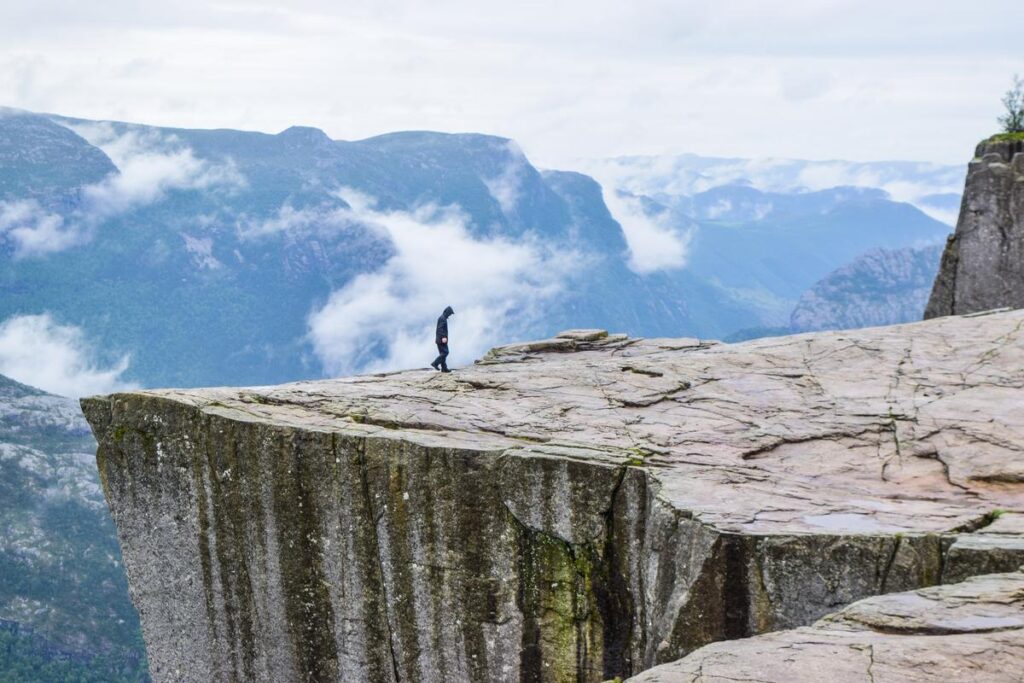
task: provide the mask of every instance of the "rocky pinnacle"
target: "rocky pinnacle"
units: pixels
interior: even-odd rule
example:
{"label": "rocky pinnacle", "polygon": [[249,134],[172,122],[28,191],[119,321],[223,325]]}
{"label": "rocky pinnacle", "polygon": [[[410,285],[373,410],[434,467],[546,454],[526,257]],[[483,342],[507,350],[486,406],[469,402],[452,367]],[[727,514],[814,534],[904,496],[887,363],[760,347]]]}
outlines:
{"label": "rocky pinnacle", "polygon": [[964,314],[1000,308],[1024,308],[1024,141],[988,141],[980,144],[970,164],[956,230],[948,239],[941,263],[924,316],[927,319],[945,315]]}

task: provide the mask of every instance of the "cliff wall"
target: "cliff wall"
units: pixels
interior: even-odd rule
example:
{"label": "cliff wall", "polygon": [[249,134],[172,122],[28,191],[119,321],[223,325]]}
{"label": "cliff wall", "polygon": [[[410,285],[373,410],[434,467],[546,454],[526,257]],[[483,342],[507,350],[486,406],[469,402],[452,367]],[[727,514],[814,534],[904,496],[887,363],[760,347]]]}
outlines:
{"label": "cliff wall", "polygon": [[1024,141],[994,139],[980,144],[970,164],[956,230],[948,239],[939,270],[924,315],[926,319],[945,315],[964,314],[999,308],[1024,308]]}
{"label": "cliff wall", "polygon": [[82,405],[100,443],[97,459],[156,681],[597,681],[634,674],[716,641],[803,626],[859,598],[1017,568],[1024,560],[1021,534],[982,535],[1005,511],[1024,512],[1023,311],[839,333],[821,333],[723,346],[691,339],[635,340],[588,331],[494,350],[476,366],[447,375],[416,371],[260,388],[146,391],[85,399]]}

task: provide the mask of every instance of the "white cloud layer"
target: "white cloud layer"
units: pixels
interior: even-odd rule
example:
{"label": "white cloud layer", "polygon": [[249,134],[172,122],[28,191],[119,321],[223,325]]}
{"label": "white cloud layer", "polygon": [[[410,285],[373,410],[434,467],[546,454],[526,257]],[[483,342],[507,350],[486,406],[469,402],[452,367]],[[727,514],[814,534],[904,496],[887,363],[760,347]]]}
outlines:
{"label": "white cloud layer", "polygon": [[10,240],[14,246],[14,258],[21,258],[44,255],[50,253],[63,250],[81,243],[84,239],[84,233],[78,226],[66,223],[64,217],[45,211],[36,200],[21,200],[12,202],[0,202],[0,235]]}
{"label": "white cloud layer", "polygon": [[906,162],[856,162],[836,160],[822,161],[770,158],[756,159],[704,157],[688,154],[632,157],[584,161],[580,163],[589,172],[610,185],[637,194],[656,196],[660,194],[689,196],[712,188],[735,183],[749,183],[752,187],[765,192],[788,193],[820,190],[842,186],[883,189],[895,201],[910,203],[938,220],[951,224],[955,219],[955,213],[932,206],[929,197],[938,194],[960,195],[964,186],[965,166]]}
{"label": "white cloud layer", "polygon": [[121,379],[129,364],[129,356],[123,356],[112,366],[104,367],[97,362],[95,351],[80,328],[70,325],[60,325],[48,314],[14,316],[0,323],[0,373],[18,381],[56,394],[73,397],[131,389],[137,386]]}
{"label": "white cloud layer", "polygon": [[351,214],[349,210],[328,204],[312,207],[296,208],[290,204],[284,204],[271,216],[264,219],[253,219],[246,217],[240,219],[236,228],[240,239],[252,240],[280,233],[302,233],[306,234],[331,233],[351,222]]}
{"label": "white cloud layer", "polygon": [[732,156],[872,159],[907,158],[963,163],[978,139],[994,131],[1000,98],[1014,71],[1024,71],[1018,32],[1024,20],[1024,4],[1016,0],[988,0],[977,8],[956,0],[813,0],[707,2],[703,0],[568,0],[556,3],[484,3],[468,0],[407,1],[251,0],[182,0],[171,5],[113,0],[100,4],[55,0],[42,3],[0,2],[0,102],[32,110],[178,126],[247,128],[275,132],[297,123],[322,127],[334,138],[355,139],[393,130],[479,131],[518,139],[534,160],[553,168],[576,158],[688,151]]}
{"label": "white cloud layer", "polygon": [[435,357],[434,322],[446,305],[451,305],[457,313],[451,321],[451,365],[462,365],[478,357],[491,346],[525,331],[537,318],[540,308],[560,290],[564,276],[580,263],[575,254],[553,253],[537,244],[500,239],[482,240],[474,238],[467,228],[466,217],[455,208],[423,207],[413,212],[376,210],[374,200],[347,188],[338,193],[352,208],[346,211],[346,220],[365,224],[390,238],[396,253],[379,271],[358,276],[342,289],[334,292],[324,306],[309,317],[309,337],[328,374],[424,367]]}
{"label": "white cloud layer", "polygon": [[515,211],[521,196],[523,179],[523,175],[529,163],[519,147],[515,142],[509,140],[506,146],[507,161],[500,174],[483,180],[489,192],[498,203],[505,215],[512,215]]}
{"label": "white cloud layer", "polygon": [[629,267],[637,273],[644,274],[660,270],[678,269],[685,266],[688,258],[688,248],[692,233],[672,226],[666,214],[647,214],[638,198],[609,189],[602,182],[602,193],[606,204],[612,216],[621,226],[630,250]]}
{"label": "white cloud layer", "polygon": [[13,243],[15,258],[37,257],[64,250],[87,242],[98,225],[133,209],[160,201],[172,190],[216,190],[230,191],[245,184],[245,180],[230,161],[216,164],[195,158],[194,152],[172,136],[162,136],[155,131],[135,130],[119,132],[106,123],[91,123],[67,126],[107,154],[119,170],[98,183],[82,188],[82,204],[65,216],[47,211],[35,200],[0,202],[0,233]]}
{"label": "white cloud layer", "polygon": [[196,158],[193,151],[173,136],[163,136],[159,132],[146,129],[119,131],[109,124],[101,123],[68,125],[91,144],[101,149],[111,158],[119,172],[100,183],[86,188],[84,194],[88,205],[87,209],[96,219],[124,213],[132,208],[159,202],[172,190],[207,190],[213,188],[232,188],[244,185],[244,179],[231,162],[216,164]]}

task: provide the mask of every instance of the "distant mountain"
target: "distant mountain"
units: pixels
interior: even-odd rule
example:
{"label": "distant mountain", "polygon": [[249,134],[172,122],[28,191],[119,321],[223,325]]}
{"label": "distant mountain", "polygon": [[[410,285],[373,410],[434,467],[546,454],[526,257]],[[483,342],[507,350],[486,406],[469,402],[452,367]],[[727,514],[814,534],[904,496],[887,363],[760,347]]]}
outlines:
{"label": "distant mountain", "polygon": [[[61,321],[81,327],[115,356],[131,353],[131,377],[147,385],[259,384],[322,375],[326,369],[310,339],[310,316],[324,307],[333,293],[382,271],[398,256],[403,267],[429,270],[442,283],[458,274],[427,261],[445,259],[444,253],[421,257],[399,251],[393,236],[376,224],[399,212],[401,220],[440,225],[438,240],[454,239],[442,210],[456,210],[471,241],[527,250],[537,262],[516,270],[517,299],[494,293],[499,305],[460,310],[460,296],[472,303],[477,291],[443,291],[428,312],[410,304],[400,314],[422,321],[429,352],[429,322],[446,303],[455,303],[466,349],[468,322],[508,303],[513,311],[476,351],[495,341],[540,335],[583,324],[654,334],[719,331],[757,316],[752,309],[685,271],[644,277],[628,269],[625,240],[592,179],[577,174],[537,171],[508,140],[473,134],[397,133],[358,142],[332,141],[316,129],[292,128],[277,135],[231,131],[191,131],[18,114],[0,118],[0,146],[16,149],[29,129],[34,153],[9,154],[5,176],[33,173],[34,190],[29,196],[21,185],[6,185],[0,196],[9,217],[5,242],[0,243],[0,317],[48,311]],[[366,327],[361,349],[364,363],[386,354],[391,340]],[[340,188],[364,194],[372,199],[372,217],[354,210]],[[68,127],[108,149],[120,171],[103,176],[105,153]],[[67,180],[78,159],[89,159],[78,184]],[[64,156],[66,163],[53,162],[50,176],[33,159]],[[395,282],[389,291],[396,297],[409,296],[407,283]],[[558,285],[560,296],[541,299],[550,285]],[[349,325],[367,326],[367,321],[348,320]]]}
{"label": "distant mountain", "polygon": [[[146,386],[260,384],[429,362],[431,321],[447,303],[455,306],[453,359],[466,363],[495,343],[545,336],[569,327],[601,327],[646,336],[724,337],[743,329],[785,325],[799,296],[818,280],[872,247],[901,248],[943,239],[949,227],[879,189],[843,186],[811,191],[789,189],[781,180],[767,188],[722,167],[736,160],[669,167],[655,182],[621,172],[621,187],[574,172],[537,170],[510,140],[477,134],[396,133],[354,142],[332,140],[317,129],[294,127],[275,135],[229,130],[185,130],[6,111],[0,122],[0,321],[17,315],[49,313],[58,323],[76,326],[97,343],[108,365],[129,354],[127,379]],[[889,165],[937,179],[930,194],[946,190],[948,171],[909,164]],[[822,167],[804,161],[801,171],[772,169],[791,181]],[[654,257],[640,265],[635,257],[640,247]]]}
{"label": "distant mountain", "polygon": [[129,599],[117,537],[100,488],[95,463],[95,443],[76,401],[51,395],[0,376],[0,609],[0,679],[14,681],[144,681],[146,672],[138,617]]}
{"label": "distant mountain", "polygon": [[633,156],[584,162],[584,167],[604,183],[669,209],[680,220],[696,221],[690,245],[689,269],[703,280],[723,288],[736,300],[752,304],[760,315],[755,323],[744,330],[733,329],[724,336],[746,338],[753,330],[772,331],[788,328],[789,316],[799,296],[821,278],[872,248],[920,247],[942,241],[956,217],[965,176],[965,166],[899,161],[859,162],[828,160],[718,158],[686,154],[655,156]]}
{"label": "distant mountain", "polygon": [[904,323],[921,320],[937,273],[943,245],[937,244],[922,249],[872,250],[831,274],[802,295],[791,317],[791,329],[796,332],[857,328]]}
{"label": "distant mountain", "polygon": [[729,185],[684,197],[647,198],[649,206],[663,204],[676,221],[695,224],[690,230],[688,272],[730,294],[731,299],[749,304],[759,314],[752,328],[788,326],[789,317],[801,294],[822,278],[871,248],[895,249],[941,242],[949,228],[909,204],[892,201],[885,192],[877,189],[846,187],[789,195],[758,190],[746,185]]}
{"label": "distant mountain", "polygon": [[894,200],[913,204],[926,212],[937,211],[934,216],[952,225],[964,187],[966,165],[948,165],[907,161],[856,162],[841,160],[761,159],[708,157],[691,154],[651,156],[630,156],[584,162],[585,167],[598,177],[632,193],[646,195],[659,199],[665,197],[692,196],[722,186],[745,185],[763,192],[797,195],[842,186],[882,190]]}

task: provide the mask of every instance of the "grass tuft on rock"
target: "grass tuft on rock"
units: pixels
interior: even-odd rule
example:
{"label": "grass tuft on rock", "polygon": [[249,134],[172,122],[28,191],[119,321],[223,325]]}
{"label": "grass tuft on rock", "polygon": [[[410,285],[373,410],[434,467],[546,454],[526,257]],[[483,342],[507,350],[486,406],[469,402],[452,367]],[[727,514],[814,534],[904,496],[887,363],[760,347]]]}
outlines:
{"label": "grass tuft on rock", "polygon": [[996,134],[991,136],[982,142],[988,143],[1003,142],[1015,142],[1020,141],[1024,142],[1024,131],[1020,132],[1005,132]]}

